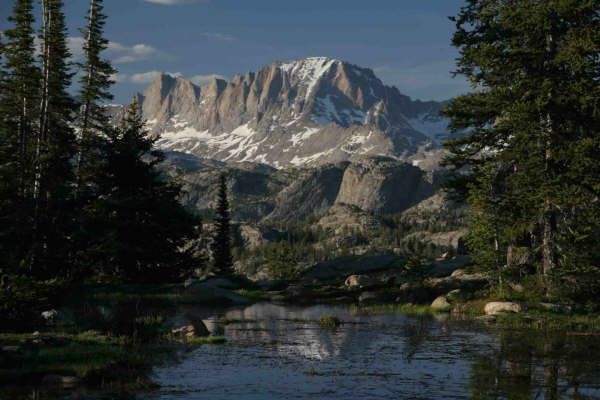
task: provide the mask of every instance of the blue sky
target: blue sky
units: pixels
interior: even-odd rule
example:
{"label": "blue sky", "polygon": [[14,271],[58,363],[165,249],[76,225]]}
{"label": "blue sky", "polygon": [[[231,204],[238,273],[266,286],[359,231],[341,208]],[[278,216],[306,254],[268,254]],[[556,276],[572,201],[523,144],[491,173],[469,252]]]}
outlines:
{"label": "blue sky", "polygon": [[[229,78],[238,73],[253,71],[275,60],[286,60],[311,56],[330,56],[371,68],[386,84],[396,86],[404,93],[419,99],[446,99],[469,90],[464,79],[450,77],[457,51],[449,45],[454,26],[446,17],[456,14],[464,0],[132,0],[105,0],[105,10],[108,16],[106,35],[112,44],[108,54],[119,72],[114,90],[116,102],[124,102],[136,92],[141,91],[158,72],[178,73],[199,83],[214,75]],[[83,26],[88,0],[65,0],[73,53],[80,53],[81,36],[77,28]],[[0,0],[2,4],[0,29],[5,29],[10,0]]]}

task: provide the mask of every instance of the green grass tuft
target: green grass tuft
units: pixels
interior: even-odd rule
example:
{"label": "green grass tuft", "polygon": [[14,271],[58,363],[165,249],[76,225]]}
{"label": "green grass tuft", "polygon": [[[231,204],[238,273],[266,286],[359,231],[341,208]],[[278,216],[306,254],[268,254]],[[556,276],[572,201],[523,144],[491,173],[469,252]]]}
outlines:
{"label": "green grass tuft", "polygon": [[322,315],[318,321],[319,326],[323,328],[330,329],[334,329],[341,325],[342,322],[336,317],[335,316],[327,315]]}
{"label": "green grass tuft", "polygon": [[266,294],[265,292],[261,290],[245,289],[240,289],[236,291],[238,295],[252,299],[259,300],[266,298]]}

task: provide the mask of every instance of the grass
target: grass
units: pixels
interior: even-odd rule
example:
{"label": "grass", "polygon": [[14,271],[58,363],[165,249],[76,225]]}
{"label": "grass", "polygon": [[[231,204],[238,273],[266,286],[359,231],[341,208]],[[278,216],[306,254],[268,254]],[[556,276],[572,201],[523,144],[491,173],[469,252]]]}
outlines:
{"label": "grass", "polygon": [[185,339],[185,343],[193,345],[222,344],[226,343],[226,338],[222,336],[213,336],[201,337],[197,337],[193,336],[195,337],[187,338]]}
{"label": "grass", "polygon": [[105,336],[93,331],[76,334],[56,333],[42,335],[57,344],[35,344],[22,342],[32,339],[32,334],[0,334],[0,343],[4,346],[11,345],[20,347],[20,351],[10,355],[8,361],[0,371],[0,380],[8,380],[29,375],[67,372],[81,378],[85,377],[89,372],[106,368],[117,363],[123,363],[133,365],[139,365],[143,362],[141,357],[127,345],[127,340],[123,338]]}
{"label": "grass", "polygon": [[261,290],[245,289],[240,289],[236,291],[237,294],[244,297],[257,300],[265,299],[266,298],[266,294],[265,292]]}
{"label": "grass", "polygon": [[218,344],[222,344],[226,343],[226,338],[222,336],[196,336],[184,337],[170,333],[168,333],[163,336],[163,338],[166,342],[173,343],[179,343],[191,345],[199,345]]}
{"label": "grass", "polygon": [[334,329],[341,325],[342,322],[337,317],[329,315],[324,315],[320,317],[318,321],[318,325],[322,328],[329,329]]}
{"label": "grass", "polygon": [[571,315],[559,314],[547,311],[530,310],[526,312],[515,314],[510,313],[498,315],[495,322],[496,326],[507,329],[537,329],[547,331],[565,331],[569,333],[577,333],[600,334],[600,315],[575,314]]}
{"label": "grass", "polygon": [[361,314],[378,315],[398,313],[414,316],[419,316],[439,314],[447,313],[450,310],[436,310],[427,305],[401,304],[374,304],[376,305],[362,306],[352,306],[352,310],[357,313]]}

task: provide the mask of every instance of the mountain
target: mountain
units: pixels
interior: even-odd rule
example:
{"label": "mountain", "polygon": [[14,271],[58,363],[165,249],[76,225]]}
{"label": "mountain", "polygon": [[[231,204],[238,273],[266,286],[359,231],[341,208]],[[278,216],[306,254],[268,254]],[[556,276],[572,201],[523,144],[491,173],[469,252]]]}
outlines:
{"label": "mountain", "polygon": [[214,209],[220,174],[226,173],[228,179],[232,218],[237,222],[267,225],[278,225],[282,223],[302,221],[308,217],[320,217],[334,209],[344,207],[378,215],[393,214],[401,212],[435,194],[444,178],[441,174],[430,175],[421,169],[401,161],[383,157],[371,157],[358,160],[300,168],[278,169],[260,164],[243,162],[223,164],[216,162],[199,161],[195,156],[175,155],[171,153],[168,158],[168,165],[163,165],[164,170],[184,186],[181,200],[187,207],[202,213]]}
{"label": "mountain", "polygon": [[289,62],[275,62],[254,73],[236,76],[228,82],[216,78],[201,87],[180,77],[163,74],[151,84],[139,98],[143,114],[152,133],[160,136],[158,146],[164,150],[188,153],[204,158],[225,162],[250,162],[266,164],[277,168],[310,166],[354,160],[372,156],[383,156],[419,165],[447,134],[447,123],[438,114],[444,103],[414,101],[394,87],[385,86],[371,70],[338,60],[324,57],[313,57]]}

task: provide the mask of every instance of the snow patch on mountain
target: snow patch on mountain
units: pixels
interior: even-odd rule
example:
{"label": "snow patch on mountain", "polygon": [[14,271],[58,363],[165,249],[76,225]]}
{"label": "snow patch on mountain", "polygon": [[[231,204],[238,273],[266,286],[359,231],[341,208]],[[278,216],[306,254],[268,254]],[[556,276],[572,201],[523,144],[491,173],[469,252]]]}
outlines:
{"label": "snow patch on mountain", "polygon": [[447,137],[449,130],[449,122],[446,118],[430,113],[422,113],[415,117],[408,119],[408,123],[416,130],[423,133],[433,140],[434,142],[439,143]]}
{"label": "snow patch on mountain", "polygon": [[297,156],[294,156],[290,163],[297,167],[298,167],[312,163],[316,161],[321,158],[333,153],[336,150],[332,148],[328,150],[310,155],[310,156],[301,157]]}
{"label": "snow patch on mountain", "polygon": [[302,131],[293,135],[292,136],[289,141],[292,142],[292,146],[296,147],[304,141],[307,140],[316,133],[320,131],[320,129],[318,128],[304,128],[306,129]]}
{"label": "snow patch on mountain", "polygon": [[281,70],[296,78],[307,87],[305,96],[305,100],[309,99],[315,87],[324,74],[337,62],[337,60],[324,57],[310,57],[305,59],[281,64],[280,66]]}

